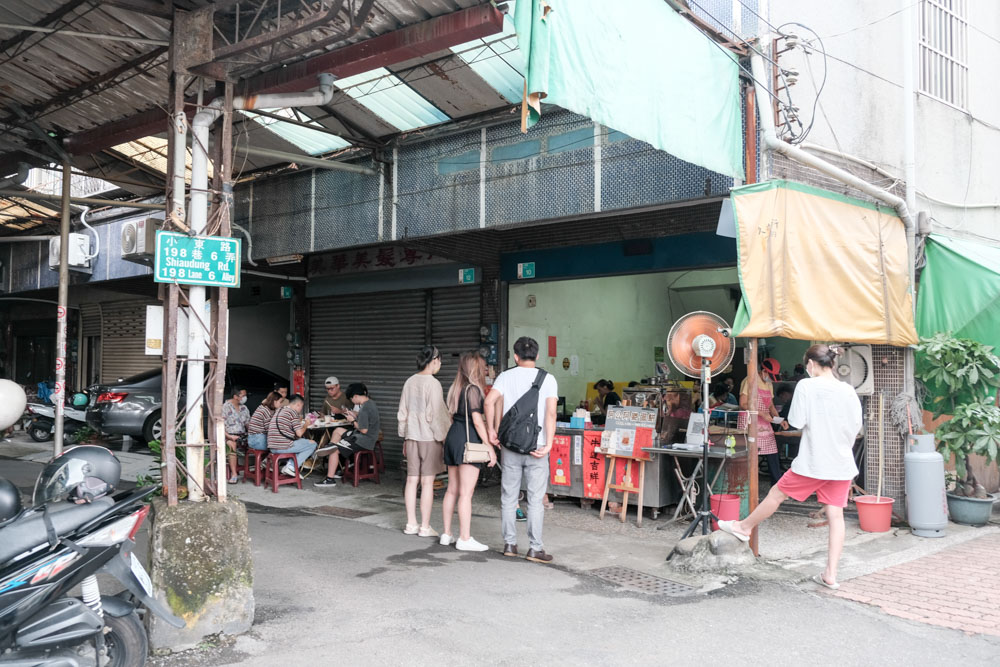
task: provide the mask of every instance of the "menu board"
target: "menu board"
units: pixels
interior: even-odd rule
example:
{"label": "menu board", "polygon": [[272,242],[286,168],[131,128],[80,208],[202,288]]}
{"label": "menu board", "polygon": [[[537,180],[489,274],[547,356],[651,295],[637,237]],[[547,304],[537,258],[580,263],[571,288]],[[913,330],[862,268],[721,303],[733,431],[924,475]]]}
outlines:
{"label": "menu board", "polygon": [[617,455],[638,458],[648,458],[647,454],[643,452],[641,448],[652,446],[652,435],[655,428],[659,410],[655,408],[645,408],[633,406],[613,406],[608,409],[604,432],[602,438],[602,448],[605,452]]}

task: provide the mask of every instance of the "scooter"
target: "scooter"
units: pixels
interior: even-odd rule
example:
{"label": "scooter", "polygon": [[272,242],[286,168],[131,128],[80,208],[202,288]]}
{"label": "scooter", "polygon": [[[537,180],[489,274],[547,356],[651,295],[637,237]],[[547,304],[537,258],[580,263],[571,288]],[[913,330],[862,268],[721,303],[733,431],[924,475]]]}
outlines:
{"label": "scooter", "polygon": [[[55,406],[41,403],[29,403],[26,407],[27,412],[31,415],[31,419],[27,426],[27,431],[30,437],[37,442],[42,442],[52,439],[54,433],[55,417]],[[68,404],[64,407],[64,440],[66,444],[72,443],[74,434],[86,425],[86,410],[73,407]]]}
{"label": "scooter", "polygon": [[[28,509],[0,527],[0,667],[69,667],[142,666],[148,653],[148,637],[137,612],[136,601],[175,627],[182,628],[185,623],[152,597],[151,579],[133,552],[134,537],[150,510],[145,502],[158,488],[154,486],[104,497],[82,504],[59,502]],[[119,596],[102,596],[96,574],[111,574],[128,590]],[[69,591],[81,584],[82,599],[69,596]]]}

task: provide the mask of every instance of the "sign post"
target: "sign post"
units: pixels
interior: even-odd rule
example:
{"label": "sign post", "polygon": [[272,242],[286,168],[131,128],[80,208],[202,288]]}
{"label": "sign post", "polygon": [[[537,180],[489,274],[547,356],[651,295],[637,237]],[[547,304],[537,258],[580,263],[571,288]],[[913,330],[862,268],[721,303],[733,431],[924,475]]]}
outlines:
{"label": "sign post", "polygon": [[180,233],[158,230],[156,236],[154,267],[154,282],[205,286],[238,288],[240,283],[241,243],[239,239],[222,237],[192,236]]}

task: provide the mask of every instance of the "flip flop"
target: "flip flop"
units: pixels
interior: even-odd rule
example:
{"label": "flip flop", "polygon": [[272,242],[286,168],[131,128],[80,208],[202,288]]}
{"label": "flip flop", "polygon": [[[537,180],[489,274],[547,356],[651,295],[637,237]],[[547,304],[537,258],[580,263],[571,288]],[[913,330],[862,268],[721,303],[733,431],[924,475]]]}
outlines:
{"label": "flip flop", "polygon": [[721,520],[717,522],[720,530],[734,536],[741,541],[745,543],[750,540],[750,536],[735,531],[734,527],[735,521],[725,520]]}
{"label": "flip flop", "polygon": [[826,582],[823,578],[822,574],[817,574],[812,576],[812,581],[831,590],[838,590],[840,587],[839,583],[830,584]]}

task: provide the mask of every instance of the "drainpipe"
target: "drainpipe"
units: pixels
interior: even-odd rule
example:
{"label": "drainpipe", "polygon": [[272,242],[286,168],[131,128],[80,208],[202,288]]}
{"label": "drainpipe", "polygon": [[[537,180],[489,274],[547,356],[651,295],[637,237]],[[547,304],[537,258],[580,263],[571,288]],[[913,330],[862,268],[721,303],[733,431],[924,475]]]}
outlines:
{"label": "drainpipe", "polygon": [[[907,252],[911,294],[914,288],[915,278],[914,256],[915,252],[915,221],[905,200],[858,177],[824,160],[778,138],[775,129],[773,115],[762,107],[759,116],[762,136],[766,148],[782,154],[799,163],[813,168],[890,206],[896,211],[904,226],[907,242]],[[751,64],[756,96],[758,100],[765,100],[771,97],[760,82],[767,79],[761,55],[755,52],[751,56]]]}
{"label": "drainpipe", "polygon": [[[916,211],[916,191],[917,185],[915,147],[915,79],[913,51],[915,42],[913,1],[902,0],[903,44],[904,148],[905,200],[909,210]],[[915,314],[915,267],[916,225],[911,225],[906,230],[911,289],[913,293],[913,305]],[[912,349],[907,349],[904,356],[904,389],[907,394],[914,394],[915,354]]]}
{"label": "drainpipe", "polygon": [[3,179],[0,179],[0,189],[7,188],[16,185],[21,185],[26,180],[30,170],[30,165],[23,162],[18,162],[18,171],[14,174]]}
{"label": "drainpipe", "polygon": [[[205,321],[205,309],[206,291],[204,286],[190,286],[188,299],[190,306],[187,388],[186,397],[187,402],[186,431],[188,443],[204,443],[202,413],[204,385],[204,361],[206,349],[206,330],[197,320]],[[191,123],[192,143],[192,156],[189,227],[192,235],[203,234],[207,225],[208,202],[208,149],[211,126],[222,113],[223,100],[220,96],[196,113]],[[272,94],[241,96],[233,98],[233,110],[243,110],[313,106],[321,106],[331,102],[334,91],[334,74],[324,73],[319,75],[319,90],[310,93]],[[203,483],[202,449],[189,450],[199,465],[192,465],[192,479],[199,484]],[[201,500],[198,489],[192,488],[191,500]],[[173,207],[178,207],[177,189],[175,184]],[[181,132],[180,123],[175,117],[175,130]],[[183,188],[181,191],[179,206],[183,207]],[[183,156],[179,174],[183,180]]]}

